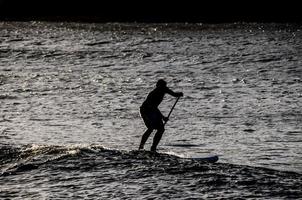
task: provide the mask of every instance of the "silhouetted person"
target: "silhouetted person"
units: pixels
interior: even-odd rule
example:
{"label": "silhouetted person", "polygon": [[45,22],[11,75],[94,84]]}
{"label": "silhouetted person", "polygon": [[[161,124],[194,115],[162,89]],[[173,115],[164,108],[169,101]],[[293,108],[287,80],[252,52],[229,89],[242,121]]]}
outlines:
{"label": "silhouetted person", "polygon": [[159,109],[158,108],[159,105],[162,101],[166,93],[171,95],[175,97],[179,97],[183,96],[183,92],[174,92],[167,87],[167,83],[164,80],[160,79],[156,84],[156,88],[148,94],[147,98],[146,99],[143,103],[140,108],[140,113],[147,128],[146,132],[143,134],[139,148],[140,149],[144,149],[144,145],[150,135],[155,128],[157,131],[154,137],[152,146],[151,147],[151,151],[155,152],[158,144],[165,130],[163,120],[167,122],[168,118],[163,116]]}

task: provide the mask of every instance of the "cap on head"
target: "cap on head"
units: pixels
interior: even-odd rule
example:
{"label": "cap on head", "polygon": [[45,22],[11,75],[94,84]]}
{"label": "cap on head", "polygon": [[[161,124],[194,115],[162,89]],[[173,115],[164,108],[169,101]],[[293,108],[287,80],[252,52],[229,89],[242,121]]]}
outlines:
{"label": "cap on head", "polygon": [[156,87],[161,87],[162,88],[166,87],[167,84],[166,81],[165,81],[162,79],[161,79],[157,81]]}

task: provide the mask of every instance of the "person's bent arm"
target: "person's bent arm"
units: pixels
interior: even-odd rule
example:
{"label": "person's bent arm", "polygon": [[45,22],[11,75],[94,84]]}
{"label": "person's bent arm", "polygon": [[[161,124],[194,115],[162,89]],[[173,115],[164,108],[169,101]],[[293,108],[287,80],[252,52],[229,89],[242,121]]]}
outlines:
{"label": "person's bent arm", "polygon": [[175,97],[182,97],[183,95],[183,93],[181,92],[174,92],[168,88],[166,89],[166,93],[167,93]]}

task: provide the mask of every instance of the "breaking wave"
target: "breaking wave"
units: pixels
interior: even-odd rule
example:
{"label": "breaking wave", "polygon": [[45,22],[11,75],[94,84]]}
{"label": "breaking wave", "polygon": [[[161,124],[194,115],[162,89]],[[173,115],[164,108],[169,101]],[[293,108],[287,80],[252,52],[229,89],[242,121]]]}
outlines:
{"label": "breaking wave", "polygon": [[[301,197],[302,175],[298,173],[281,171],[263,168],[223,163],[211,163],[180,157],[176,155],[163,153],[154,153],[147,151],[129,151],[106,148],[100,145],[82,145],[62,146],[40,145],[28,145],[17,148],[7,146],[1,148],[1,186],[7,182],[18,184],[20,188],[33,184],[36,188],[35,194],[23,191],[25,197],[38,197],[46,191],[58,198],[65,197],[65,193],[52,194],[65,184],[68,191],[77,193],[76,188],[83,188],[97,197],[109,198],[113,195],[118,198],[138,198],[145,197],[152,198],[159,197],[164,198],[166,194],[171,198],[182,198],[187,195],[191,197],[230,197],[257,198],[261,197],[280,198]],[[16,197],[2,186],[1,197]],[[229,192],[221,194],[221,189]],[[101,195],[96,191],[103,190]],[[84,193],[78,195],[84,197]],[[28,181],[23,182],[24,178]]]}

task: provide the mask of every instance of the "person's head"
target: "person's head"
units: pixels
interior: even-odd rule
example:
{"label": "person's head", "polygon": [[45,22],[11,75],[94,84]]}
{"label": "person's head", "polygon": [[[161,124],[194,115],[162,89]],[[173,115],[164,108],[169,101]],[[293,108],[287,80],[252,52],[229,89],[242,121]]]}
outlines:
{"label": "person's head", "polygon": [[167,86],[166,80],[165,82],[163,79],[159,79],[156,84],[156,87],[163,88]]}

